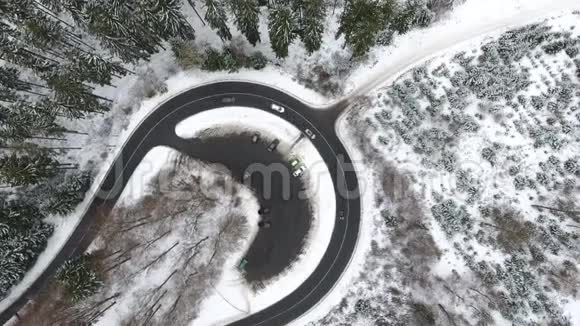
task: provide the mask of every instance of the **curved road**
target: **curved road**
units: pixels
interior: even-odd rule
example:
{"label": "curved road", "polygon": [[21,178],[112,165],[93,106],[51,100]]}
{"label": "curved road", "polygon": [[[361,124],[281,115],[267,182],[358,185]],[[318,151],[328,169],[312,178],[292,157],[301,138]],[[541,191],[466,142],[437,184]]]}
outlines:
{"label": "curved road", "polygon": [[[335,124],[341,110],[337,107],[324,110],[312,108],[292,96],[273,88],[248,82],[220,82],[203,85],[183,92],[163,103],[141,122],[125,143],[106,175],[98,193],[92,200],[80,223],[63,248],[44,272],[14,304],[0,314],[0,324],[6,323],[35,293],[41,290],[47,280],[66,259],[85,251],[94,238],[92,226],[97,214],[108,214],[114,206],[130,177],[148,151],[157,146],[167,146],[183,152],[190,143],[175,134],[175,126],[184,119],[201,112],[221,107],[234,106],[250,107],[263,110],[277,115],[291,123],[301,130],[311,129],[316,137],[311,141],[319,152],[330,172],[335,190],[336,207],[335,226],[326,253],[315,270],[304,283],[286,297],[266,308],[231,324],[236,326],[257,325],[284,325],[301,316],[320,301],[332,288],[338,280],[349,263],[357,242],[361,209],[358,190],[358,181],[347,152],[335,132]],[[286,108],[282,114],[271,109],[271,104],[276,104]]]}

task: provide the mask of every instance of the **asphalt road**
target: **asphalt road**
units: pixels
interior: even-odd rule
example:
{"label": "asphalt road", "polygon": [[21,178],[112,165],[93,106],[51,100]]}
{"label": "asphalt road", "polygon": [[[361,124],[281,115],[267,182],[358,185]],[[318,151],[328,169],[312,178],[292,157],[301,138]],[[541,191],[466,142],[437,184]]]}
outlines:
{"label": "asphalt road", "polygon": [[[200,112],[220,107],[237,106],[257,108],[277,115],[293,124],[300,130],[310,129],[316,136],[312,141],[328,167],[334,184],[336,203],[336,222],[327,251],[315,270],[303,284],[286,297],[263,310],[252,314],[229,325],[284,325],[301,316],[320,301],[332,288],[347,266],[355,248],[359,231],[360,213],[361,209],[358,191],[358,181],[355,173],[350,167],[351,160],[335,131],[335,122],[341,110],[335,109],[321,110],[312,108],[295,98],[279,90],[262,85],[245,82],[220,82],[200,86],[177,95],[156,108],[132,133],[109,169],[105,178],[100,187],[101,193],[93,198],[79,225],[63,248],[44,272],[29,288],[22,297],[0,315],[0,323],[5,323],[36,293],[40,291],[48,279],[64,261],[85,251],[92,241],[94,217],[100,214],[108,214],[114,206],[130,177],[149,150],[160,145],[166,146],[179,150],[188,147],[188,140],[180,139],[175,133],[175,125],[185,118]],[[285,113],[279,113],[270,109],[273,103],[286,108]]]}

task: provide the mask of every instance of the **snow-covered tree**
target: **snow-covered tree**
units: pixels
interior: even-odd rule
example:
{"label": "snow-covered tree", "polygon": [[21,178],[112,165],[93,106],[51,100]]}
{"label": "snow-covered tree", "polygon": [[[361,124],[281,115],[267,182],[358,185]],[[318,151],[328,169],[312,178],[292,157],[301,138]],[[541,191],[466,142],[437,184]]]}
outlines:
{"label": "snow-covered tree", "polygon": [[269,35],[272,49],[278,58],[283,58],[288,56],[288,47],[296,37],[297,25],[297,18],[290,6],[282,5],[278,5],[271,9],[269,17]]}
{"label": "snow-covered tree", "polygon": [[302,5],[303,7],[303,12],[300,18],[300,37],[307,51],[311,53],[318,50],[322,43],[322,35],[324,30],[324,26],[326,14],[326,7],[323,0],[304,0]]}
{"label": "snow-covered tree", "polygon": [[0,208],[0,300],[5,297],[11,287],[20,281],[26,272],[32,265],[39,254],[46,246],[47,241],[53,230],[53,226],[43,222],[44,216],[38,209],[24,202],[8,202],[2,197],[2,205]]}
{"label": "snow-covered tree", "polygon": [[103,283],[96,273],[92,255],[84,254],[76,258],[66,261],[59,270],[57,274],[57,280],[64,288],[72,302],[79,302],[95,293],[101,287]]}
{"label": "snow-covered tree", "polygon": [[345,7],[340,19],[340,26],[337,33],[337,37],[344,35],[346,44],[351,47],[354,57],[361,57],[366,54],[369,50],[376,42],[378,34],[384,29],[386,25],[395,13],[395,5],[394,1],[390,0],[383,2],[376,0],[346,0]]}
{"label": "snow-covered tree", "polygon": [[204,0],[204,4],[206,9],[205,19],[209,24],[217,33],[219,37],[223,40],[231,40],[232,36],[229,28],[227,24],[228,20],[226,10],[224,5],[221,0]]}
{"label": "snow-covered tree", "polygon": [[260,34],[258,28],[260,11],[257,0],[228,0],[235,18],[235,22],[237,27],[251,44],[255,46],[260,40]]}
{"label": "snow-covered tree", "polygon": [[13,154],[0,158],[0,182],[14,186],[31,185],[36,184],[45,179],[54,176],[60,165],[59,162],[54,159],[44,152],[38,152],[31,155],[20,155]]}
{"label": "snow-covered tree", "polygon": [[74,50],[66,54],[70,61],[67,65],[69,72],[78,80],[98,84],[102,86],[111,84],[113,76],[121,77],[127,75],[127,70],[119,63],[108,61],[95,54]]}
{"label": "snow-covered tree", "polygon": [[70,118],[80,118],[85,117],[87,113],[97,113],[109,111],[109,107],[101,102],[100,100],[108,101],[108,99],[92,94],[90,88],[78,80],[69,72],[61,71],[45,76],[47,84],[54,92],[54,99],[58,104],[63,114]]}
{"label": "snow-covered tree", "polygon": [[135,12],[139,18],[139,23],[146,26],[150,26],[152,32],[143,32],[146,34],[157,33],[159,37],[164,40],[168,40],[172,38],[195,39],[195,33],[192,27],[186,20],[181,11],[182,4],[181,0],[140,0],[135,3],[129,4],[129,8],[136,9]]}
{"label": "snow-covered tree", "polygon": [[89,174],[84,172],[67,175],[63,181],[56,184],[41,188],[41,190],[46,192],[46,198],[42,198],[42,203],[38,206],[48,213],[53,214],[66,214],[71,212],[83,199],[91,184],[91,178]]}

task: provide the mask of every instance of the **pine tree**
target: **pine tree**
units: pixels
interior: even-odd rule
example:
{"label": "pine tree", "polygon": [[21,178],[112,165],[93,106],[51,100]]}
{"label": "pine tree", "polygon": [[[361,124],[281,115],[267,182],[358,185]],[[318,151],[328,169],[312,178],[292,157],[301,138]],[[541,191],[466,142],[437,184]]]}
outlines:
{"label": "pine tree", "polygon": [[318,50],[322,43],[322,36],[324,29],[324,22],[326,14],[326,7],[323,0],[303,0],[303,3],[301,4],[302,12],[300,20],[300,36],[308,53],[311,53]]}
{"label": "pine tree", "polygon": [[271,9],[269,19],[269,33],[271,45],[272,48],[278,58],[283,58],[288,56],[288,47],[296,37],[297,25],[297,20],[295,14],[289,6],[285,5],[278,5]]}
{"label": "pine tree", "polygon": [[231,40],[232,36],[229,28],[227,24],[227,16],[225,8],[221,0],[204,0],[204,2],[206,9],[205,19],[213,29],[217,30],[217,35],[223,40]]}
{"label": "pine tree", "polygon": [[410,30],[415,22],[415,16],[417,12],[418,8],[417,2],[411,0],[408,1],[399,8],[398,7],[397,13],[394,18],[392,22],[392,28],[400,34],[404,34]]}
{"label": "pine tree", "polygon": [[66,261],[59,270],[57,274],[57,279],[59,283],[63,285],[70,299],[73,303],[77,303],[90,296],[96,293],[103,283],[95,270],[95,265],[93,258],[90,254],[84,254],[76,258]]}
{"label": "pine tree", "polygon": [[20,281],[26,272],[32,265],[38,256],[46,246],[47,241],[54,229],[51,225],[47,224],[42,220],[46,217],[35,207],[25,202],[16,202],[12,201],[8,202],[2,197],[2,204],[0,207],[0,300],[5,297],[12,286]]}
{"label": "pine tree", "polygon": [[41,190],[48,194],[49,194],[47,199],[41,206],[47,213],[56,214],[61,214],[61,215],[69,213],[82,201],[91,184],[91,176],[87,173],[78,173],[66,177],[63,181],[55,185],[51,185]]}
{"label": "pine tree", "polygon": [[67,57],[69,60],[67,67],[69,72],[73,77],[75,79],[84,82],[89,82],[103,86],[106,85],[111,85],[113,76],[121,77],[126,75],[127,71],[121,64],[109,61],[106,60],[95,54],[82,52],[77,50],[74,50],[67,53]]}
{"label": "pine tree", "polygon": [[0,158],[0,182],[6,183],[12,186],[20,186],[37,184],[39,182],[55,175],[57,170],[60,166],[59,162],[52,158],[47,153],[39,152],[32,155],[25,155],[19,156],[13,154]]}
{"label": "pine tree", "polygon": [[90,89],[69,72],[61,71],[44,76],[48,86],[54,91],[54,99],[61,109],[61,112],[70,118],[81,118],[85,117],[87,113],[100,113],[109,111],[109,107],[98,100],[110,101],[108,99],[92,94]]}
{"label": "pine tree", "polygon": [[18,69],[12,67],[4,66],[0,68],[0,86],[16,91],[29,92],[27,93],[38,94],[31,91],[32,87],[39,87],[44,88],[44,86],[31,82],[25,81],[20,79],[20,73]]}
{"label": "pine tree", "polygon": [[258,27],[259,21],[259,16],[260,12],[257,0],[229,0],[233,12],[235,17],[235,22],[238,28],[251,44],[255,46],[260,40],[260,35]]}
{"label": "pine tree", "polygon": [[346,44],[350,46],[353,52],[353,57],[357,58],[364,56],[376,42],[378,34],[383,30],[394,15],[394,8],[395,4],[392,0],[388,0],[383,3],[376,0],[346,0],[345,7],[340,19],[340,26],[336,37],[344,35]]}
{"label": "pine tree", "polygon": [[141,25],[150,24],[151,30],[159,35],[162,39],[167,40],[174,38],[181,38],[187,40],[193,40],[195,37],[195,33],[193,29],[185,19],[181,12],[181,0],[147,0],[142,3],[138,3],[133,6],[133,8],[138,8],[137,13],[142,12],[142,18],[146,18],[140,20]]}
{"label": "pine tree", "polygon": [[[83,6],[83,14],[84,26],[87,31],[98,38],[103,46],[126,62],[135,62],[142,59],[147,60],[153,54],[157,52],[157,48],[161,43],[161,38],[154,34],[148,29],[149,25],[154,24],[151,20],[156,18],[142,15],[149,13],[140,6],[136,6],[139,16],[134,13],[128,2],[120,1],[109,1],[106,5],[96,2],[89,2]],[[142,20],[148,19],[147,24],[143,25],[139,18]]]}
{"label": "pine tree", "polygon": [[67,42],[64,30],[60,23],[41,15],[36,15],[22,22],[23,34],[23,40],[37,48],[46,49],[54,49],[64,45],[72,47],[72,45]]}
{"label": "pine tree", "polygon": [[58,61],[43,55],[28,47],[20,38],[20,33],[10,26],[0,21],[0,57],[4,60],[15,65],[32,69],[33,71],[43,73],[52,70],[58,63]]}
{"label": "pine tree", "polygon": [[0,105],[0,138],[13,141],[20,142],[28,138],[32,138],[35,136],[58,133],[64,129],[55,122],[55,116],[37,111],[36,107],[30,106],[28,102],[16,101],[10,105],[4,106]]}

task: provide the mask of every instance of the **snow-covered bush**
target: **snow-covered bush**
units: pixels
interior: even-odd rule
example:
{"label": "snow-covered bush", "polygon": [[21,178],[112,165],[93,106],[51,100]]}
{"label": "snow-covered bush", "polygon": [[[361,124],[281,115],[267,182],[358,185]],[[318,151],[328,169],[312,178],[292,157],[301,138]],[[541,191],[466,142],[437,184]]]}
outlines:
{"label": "snow-covered bush", "polygon": [[458,206],[456,202],[452,199],[448,199],[440,203],[432,206],[431,211],[436,221],[438,221],[445,233],[450,237],[458,233],[466,233],[470,231],[474,225],[470,215],[464,206]]}
{"label": "snow-covered bush", "polygon": [[482,158],[489,162],[493,167],[495,165],[497,161],[497,157],[496,152],[492,147],[486,147],[482,149],[481,154]]}

